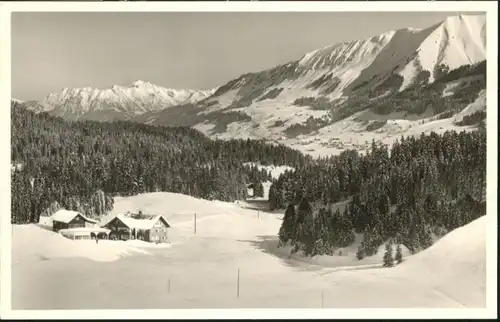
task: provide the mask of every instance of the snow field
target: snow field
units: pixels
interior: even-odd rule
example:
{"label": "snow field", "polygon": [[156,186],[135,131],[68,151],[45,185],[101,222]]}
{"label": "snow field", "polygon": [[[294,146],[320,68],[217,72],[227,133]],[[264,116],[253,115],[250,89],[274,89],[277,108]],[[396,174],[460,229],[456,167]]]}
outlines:
{"label": "snow field", "polygon": [[[409,28],[388,32],[376,37],[324,47],[305,54],[300,61],[300,65],[308,68],[295,80],[285,80],[280,84],[273,84],[270,88],[284,88],[277,98],[263,101],[256,101],[242,111],[252,117],[252,122],[234,122],[229,124],[226,132],[213,135],[219,138],[264,138],[281,142],[312,156],[323,156],[342,153],[347,147],[332,145],[329,141],[334,138],[345,145],[353,143],[363,146],[366,142],[371,143],[372,139],[390,144],[402,135],[407,136],[418,135],[423,132],[443,132],[447,130],[469,130],[469,127],[458,127],[453,123],[456,118],[434,121],[429,118],[421,120],[413,120],[403,115],[390,120],[385,126],[375,131],[366,131],[366,124],[362,125],[354,120],[357,115],[323,128],[316,133],[287,139],[284,134],[284,129],[291,125],[304,122],[311,116],[319,118],[327,114],[327,111],[319,111],[304,107],[292,106],[293,101],[300,97],[311,97],[323,96],[318,90],[306,89],[309,84],[320,77],[330,73],[341,81],[338,87],[328,96],[332,99],[350,95],[349,88],[352,84],[370,80],[375,76],[383,76],[393,72],[402,76],[404,80],[400,90],[406,88],[423,69],[431,72],[430,81],[433,81],[433,73],[435,66],[444,63],[452,70],[466,64],[474,64],[486,59],[486,43],[485,39],[486,15],[459,15],[449,17],[440,23],[421,30],[417,30]],[[218,109],[227,107],[237,98],[234,90],[220,96]],[[470,113],[486,105],[480,96],[474,107],[466,108],[464,113]],[[209,124],[198,124],[196,128],[210,136],[213,127]],[[443,95],[448,95],[454,84],[450,84]],[[321,139],[307,143],[315,135]],[[284,122],[281,126],[274,126],[276,121]]]}
{"label": "snow field", "polygon": [[[311,259],[302,258],[299,253],[288,259],[286,247],[277,249],[277,233],[281,223],[275,214],[262,213],[258,219],[255,211],[240,208],[237,204],[207,201],[172,193],[154,193],[116,199],[114,212],[139,209],[146,213],[163,213],[172,226],[169,231],[170,247],[147,247],[129,245],[125,256],[118,255],[104,243],[95,244],[69,240],[34,225],[13,226],[13,290],[12,297],[14,309],[91,309],[228,308],[380,308],[485,307],[485,247],[484,238],[485,216],[445,236],[432,247],[417,255],[405,257],[405,261],[397,267],[385,269],[378,268],[383,252],[363,261],[355,259],[354,249],[344,249],[346,256],[323,256]],[[197,231],[194,235],[194,212],[197,212]],[[239,298],[237,294],[238,268],[240,272]],[[122,245],[127,242],[113,242]]]}

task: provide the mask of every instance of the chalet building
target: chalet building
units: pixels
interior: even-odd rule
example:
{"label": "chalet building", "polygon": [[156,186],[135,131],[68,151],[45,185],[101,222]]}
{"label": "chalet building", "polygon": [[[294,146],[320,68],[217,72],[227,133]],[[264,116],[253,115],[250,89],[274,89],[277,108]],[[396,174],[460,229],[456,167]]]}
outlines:
{"label": "chalet building", "polygon": [[103,227],[110,230],[109,237],[111,239],[117,240],[118,239],[122,240],[135,239],[143,240],[149,242],[158,242],[156,243],[167,242],[168,237],[167,229],[171,227],[170,225],[164,217],[160,215],[144,215],[140,214],[135,216],[131,215],[125,215],[121,214],[114,217],[109,221]]}
{"label": "chalet building", "polygon": [[94,227],[97,225],[97,221],[87,217],[80,213],[75,211],[71,211],[63,209],[61,209],[54,213],[51,217],[52,221],[53,231],[57,232],[62,229],[80,228],[89,227]]}
{"label": "chalet building", "polygon": [[109,229],[101,228],[97,225],[98,222],[78,212],[61,209],[54,213],[50,218],[52,221],[52,228],[54,232],[59,232],[64,236],[71,239],[92,239],[96,238],[105,239],[108,237]]}

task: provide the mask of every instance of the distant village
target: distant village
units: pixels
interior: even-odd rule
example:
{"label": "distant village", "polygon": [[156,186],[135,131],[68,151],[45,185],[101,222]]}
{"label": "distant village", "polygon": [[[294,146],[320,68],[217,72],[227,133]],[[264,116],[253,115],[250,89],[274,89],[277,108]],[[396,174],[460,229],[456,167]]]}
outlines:
{"label": "distant village", "polygon": [[144,214],[140,211],[137,213],[128,213],[115,215],[104,223],[100,223],[93,219],[87,217],[79,212],[62,209],[60,209],[51,216],[52,224],[52,230],[59,233],[67,238],[75,240],[87,240],[92,239],[98,241],[99,239],[122,240],[132,240],[136,239],[153,243],[162,243],[167,242],[168,238],[167,229],[171,227],[163,215],[150,215]]}

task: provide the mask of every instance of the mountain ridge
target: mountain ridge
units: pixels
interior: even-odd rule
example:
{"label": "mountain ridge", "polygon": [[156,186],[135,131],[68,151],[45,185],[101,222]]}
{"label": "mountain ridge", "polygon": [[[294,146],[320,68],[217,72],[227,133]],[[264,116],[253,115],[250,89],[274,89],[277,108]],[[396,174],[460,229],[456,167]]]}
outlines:
{"label": "mountain ridge", "polygon": [[127,119],[139,114],[149,111],[159,110],[180,104],[193,103],[203,99],[214,93],[215,89],[207,90],[177,89],[161,87],[142,80],[138,80],[130,84],[124,86],[120,85],[115,85],[105,88],[94,88],[90,87],[72,88],[64,88],[58,92],[49,94],[42,101],[28,101],[32,105],[31,109],[40,112],[47,112],[50,114],[73,120],[107,120],[111,121],[119,119]]}
{"label": "mountain ridge", "polygon": [[[414,120],[429,122],[443,113],[457,114],[478,98],[480,91],[485,90],[486,74],[478,64],[486,60],[486,15],[459,15],[450,17],[425,29],[403,28],[358,40],[342,42],[308,52],[297,59],[269,69],[244,74],[212,90],[192,93],[194,97],[189,98],[189,93],[177,93],[179,98],[173,102],[169,97],[168,90],[144,81],[136,81],[128,88],[136,95],[123,95],[126,99],[106,100],[97,95],[101,100],[86,109],[82,108],[84,99],[75,94],[65,100],[49,95],[38,108],[70,120],[94,120],[103,121],[124,120],[164,126],[192,126],[210,137],[227,138],[233,137],[262,138],[291,145],[299,144],[326,129],[347,119],[354,125],[361,116],[368,124],[352,133],[373,132],[371,123],[379,120],[381,114],[385,122]],[[474,72],[477,79],[461,79],[464,69],[481,69],[480,73]],[[453,75],[454,86],[439,80],[449,73]],[[147,98],[142,94],[151,92],[163,93],[156,100]],[[393,113],[405,105],[409,105],[404,115]],[[376,117],[367,120],[365,111],[375,111]],[[145,88],[142,92],[133,92],[136,87]],[[464,98],[460,96],[461,89],[469,96]],[[124,87],[112,86],[118,90]]]}

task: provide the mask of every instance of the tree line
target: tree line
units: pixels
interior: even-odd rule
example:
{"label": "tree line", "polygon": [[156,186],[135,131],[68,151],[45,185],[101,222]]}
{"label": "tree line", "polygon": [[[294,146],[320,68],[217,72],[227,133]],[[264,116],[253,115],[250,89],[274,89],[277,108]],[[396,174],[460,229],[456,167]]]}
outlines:
{"label": "tree line", "polygon": [[300,166],[310,162],[310,158],[288,147],[255,140],[211,140],[195,129],[184,127],[162,127],[122,121],[110,123],[89,121],[71,122],[43,113],[37,114],[28,110],[21,104],[13,102],[11,109],[11,162],[22,166],[12,171],[12,223],[38,222],[40,213],[56,200],[62,207],[75,210],[76,204],[87,203],[94,199],[97,192],[102,191],[108,197],[93,215],[99,215],[112,208],[112,199],[108,196],[120,195],[124,196],[150,192],[165,191],[185,194],[199,198],[231,201],[246,198],[247,184],[256,184],[270,179],[270,172],[243,165],[248,162],[295,166]]}
{"label": "tree line", "polygon": [[11,219],[13,223],[37,222],[40,213],[56,201],[64,208],[76,210],[82,203],[99,215],[112,209],[112,196],[161,191],[181,193],[200,198],[230,201],[245,198],[249,184],[258,196],[263,195],[261,182],[271,179],[269,172],[244,164],[248,162],[292,166],[295,170],[288,170],[272,183],[269,193],[270,209],[286,209],[279,235],[281,243],[291,243],[296,251],[301,250],[308,254],[332,254],[335,249],[351,245],[357,233],[363,233],[363,239],[357,254],[359,259],[373,255],[388,238],[414,252],[432,245],[433,238],[470,222],[485,212],[486,154],[486,133],[484,127],[474,132],[452,132],[423,134],[419,137],[403,137],[394,143],[392,149],[374,142],[366,155],[350,149],[338,155],[314,159],[288,147],[252,140],[211,140],[196,130],[185,127],[166,127],[127,122],[69,122],[43,113],[37,114],[26,109],[21,104],[13,103],[11,110],[11,162],[22,166],[12,171],[12,206]]}
{"label": "tree line", "polygon": [[391,150],[386,146],[373,142],[370,151],[363,155],[355,151],[346,151],[337,156],[327,157],[285,173],[272,183],[269,193],[270,209],[286,209],[279,235],[281,244],[289,243],[294,246],[293,251],[302,250],[306,255],[331,254],[335,249],[351,245],[357,233],[364,233],[357,255],[359,259],[375,254],[383,243],[388,240],[404,245],[413,253],[430,246],[434,239],[485,214],[486,162],[486,131],[480,130],[472,132],[462,132],[448,131],[441,135],[435,133],[423,134],[419,137],[403,137],[395,142]]}

